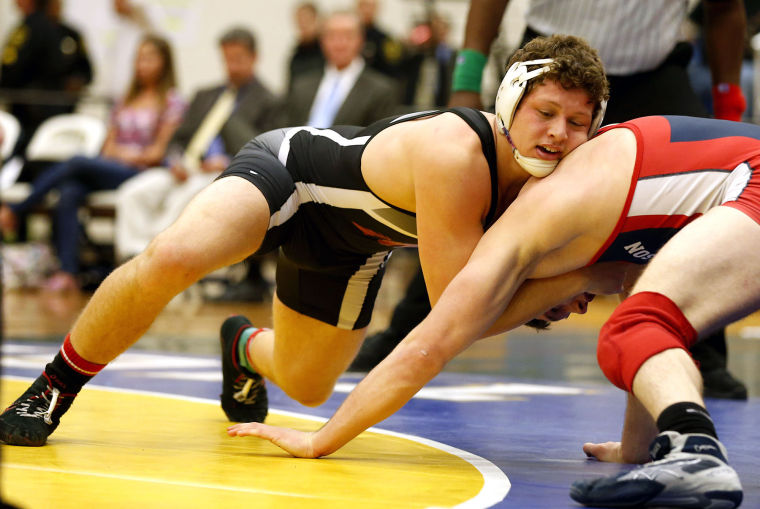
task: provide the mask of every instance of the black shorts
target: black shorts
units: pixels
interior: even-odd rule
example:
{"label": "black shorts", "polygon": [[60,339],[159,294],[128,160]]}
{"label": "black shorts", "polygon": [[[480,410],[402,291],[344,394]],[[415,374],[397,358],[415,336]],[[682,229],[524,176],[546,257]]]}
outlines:
{"label": "black shorts", "polygon": [[[264,134],[246,144],[219,178],[238,176],[252,183],[265,195],[270,208],[270,224],[266,235],[257,253],[261,254],[279,248],[276,276],[276,294],[284,304],[295,311],[343,329],[358,329],[368,326],[387,260],[393,247],[417,243],[415,237],[401,233],[386,221],[389,207],[367,189],[359,171],[349,171],[334,162],[316,171],[312,168],[308,171],[288,158],[283,158],[279,148],[285,142],[289,143],[288,130],[282,129]],[[392,214],[404,216],[398,221],[408,221],[408,215],[394,210]],[[311,147],[310,155],[323,149]]]}

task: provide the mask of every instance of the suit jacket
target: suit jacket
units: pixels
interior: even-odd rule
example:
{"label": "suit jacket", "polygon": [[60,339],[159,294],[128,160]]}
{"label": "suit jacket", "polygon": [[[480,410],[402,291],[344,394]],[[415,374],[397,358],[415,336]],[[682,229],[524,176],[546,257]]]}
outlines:
{"label": "suit jacket", "polygon": [[[366,126],[378,120],[398,113],[400,104],[398,87],[395,81],[366,66],[365,66],[337,113],[333,123],[337,125],[347,125]],[[307,125],[311,108],[324,73],[324,68],[295,77],[287,101],[288,125],[294,126]]]}
{"label": "suit jacket", "polygon": [[[230,117],[221,128],[220,134],[225,147],[225,152],[231,157],[235,155],[245,143],[260,133],[284,126],[285,122],[284,109],[281,101],[272,94],[261,82],[255,78],[239,90],[237,105]],[[225,84],[198,91],[194,97],[188,109],[182,122],[173,135],[168,153],[184,151],[204,119],[224,90]]]}

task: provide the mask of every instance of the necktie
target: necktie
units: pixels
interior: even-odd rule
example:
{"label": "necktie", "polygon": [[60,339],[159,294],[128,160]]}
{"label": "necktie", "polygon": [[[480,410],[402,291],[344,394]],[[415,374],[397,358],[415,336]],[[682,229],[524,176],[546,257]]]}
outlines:
{"label": "necktie", "polygon": [[236,91],[230,88],[226,88],[203,119],[200,125],[191,139],[183,155],[182,162],[186,170],[191,173],[197,173],[200,168],[201,157],[207,151],[209,146],[231,114],[234,108],[236,96]]}
{"label": "necktie", "polygon": [[308,122],[309,126],[321,128],[325,128],[332,125],[338,110],[341,105],[339,98],[340,78],[337,76],[333,76],[329,85],[329,92],[325,95],[323,100],[315,102],[312,108]]}

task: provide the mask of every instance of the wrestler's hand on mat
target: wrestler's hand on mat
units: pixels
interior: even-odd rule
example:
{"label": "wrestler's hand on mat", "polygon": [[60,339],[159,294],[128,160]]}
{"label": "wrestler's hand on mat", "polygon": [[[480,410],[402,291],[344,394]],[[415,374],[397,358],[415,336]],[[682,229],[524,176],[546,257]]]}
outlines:
{"label": "wrestler's hand on mat", "polygon": [[262,438],[268,440],[295,457],[308,458],[313,458],[317,457],[314,452],[313,441],[314,432],[304,432],[291,429],[268,425],[261,423],[252,422],[250,423],[242,423],[236,424],[227,428],[227,432],[229,436],[252,436]]}
{"label": "wrestler's hand on mat", "polygon": [[585,443],[583,446],[583,450],[586,455],[590,457],[593,457],[600,461],[607,462],[623,463],[621,442],[606,442],[604,443]]}

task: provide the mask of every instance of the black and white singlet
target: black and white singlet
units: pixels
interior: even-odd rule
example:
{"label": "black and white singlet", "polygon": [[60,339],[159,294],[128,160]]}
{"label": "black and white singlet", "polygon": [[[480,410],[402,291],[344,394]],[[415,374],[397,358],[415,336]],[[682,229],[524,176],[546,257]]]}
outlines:
{"label": "black and white singlet", "polygon": [[259,254],[280,248],[276,280],[278,298],[291,309],[341,328],[358,329],[368,325],[387,257],[394,247],[417,245],[416,214],[395,207],[376,196],[365,183],[361,170],[361,159],[364,149],[373,137],[383,130],[398,123],[436,115],[449,111],[463,119],[480,137],[491,174],[492,200],[485,227],[493,223],[497,202],[496,157],[492,131],[489,121],[475,109],[455,108],[448,110],[428,111],[384,119],[367,127],[337,126],[327,129],[297,127],[274,130],[256,137],[244,146],[219,178],[238,175],[254,184],[266,197],[270,210],[270,223]]}

